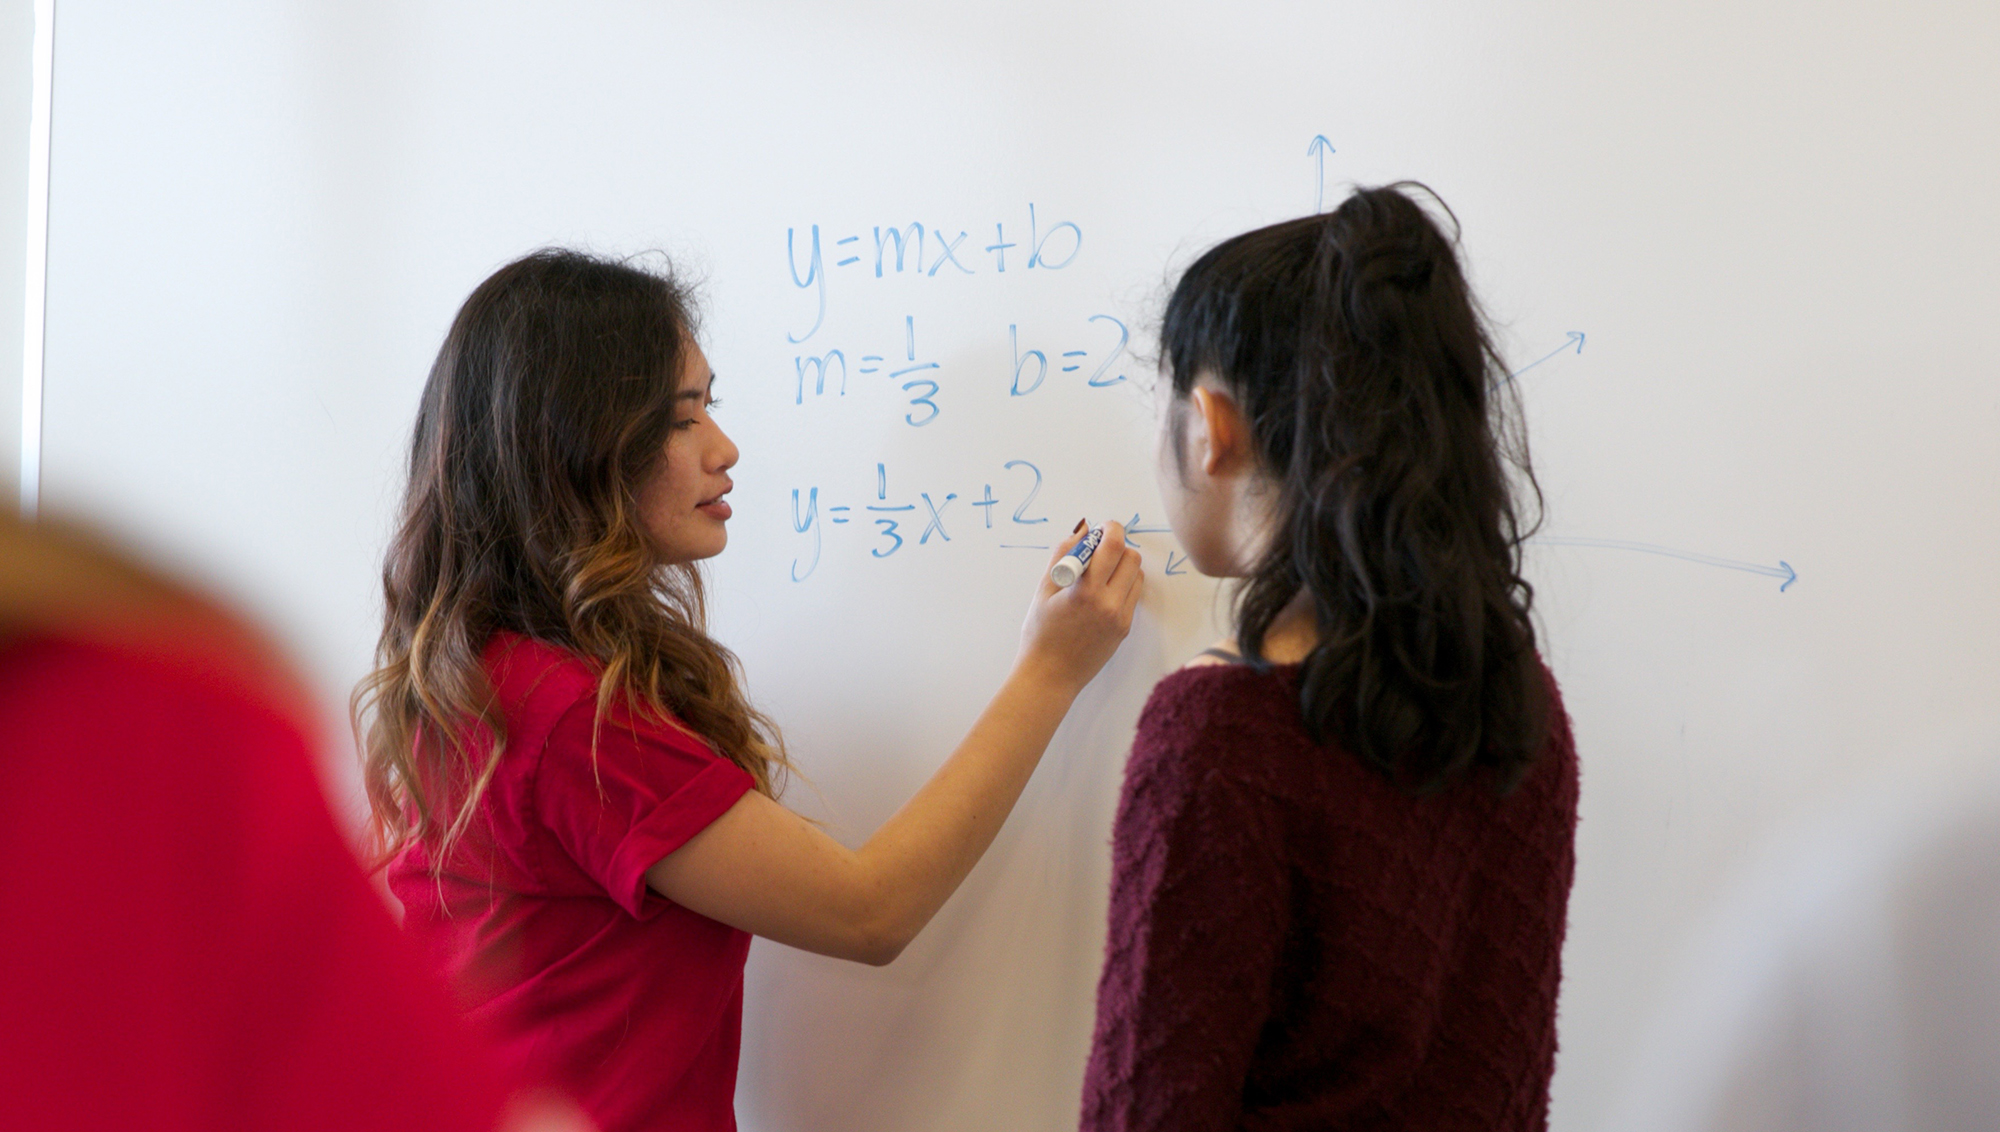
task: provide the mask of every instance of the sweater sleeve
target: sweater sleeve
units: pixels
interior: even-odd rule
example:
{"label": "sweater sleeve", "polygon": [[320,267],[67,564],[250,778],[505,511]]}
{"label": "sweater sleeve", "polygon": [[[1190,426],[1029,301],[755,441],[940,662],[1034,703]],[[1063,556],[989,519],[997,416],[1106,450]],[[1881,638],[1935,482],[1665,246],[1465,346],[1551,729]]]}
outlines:
{"label": "sweater sleeve", "polygon": [[1290,924],[1287,871],[1274,801],[1245,768],[1245,753],[1254,754],[1254,719],[1230,710],[1204,669],[1172,674],[1157,689],[1142,716],[1114,828],[1114,862],[1105,965],[1099,983],[1096,1025],[1084,1088],[1082,1127],[1087,1132],[1234,1129],[1240,1121],[1245,1080],[1271,1004],[1273,976]]}

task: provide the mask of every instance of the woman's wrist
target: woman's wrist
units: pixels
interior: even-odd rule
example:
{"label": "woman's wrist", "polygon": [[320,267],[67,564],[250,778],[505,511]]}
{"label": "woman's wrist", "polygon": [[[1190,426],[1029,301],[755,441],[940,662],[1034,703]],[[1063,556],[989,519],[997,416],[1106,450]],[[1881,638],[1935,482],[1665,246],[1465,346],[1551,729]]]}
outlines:
{"label": "woman's wrist", "polygon": [[1062,715],[1088,682],[1087,678],[1079,678],[1065,665],[1052,658],[1025,652],[1018,657],[1003,685],[1003,695],[1010,691],[1039,702],[1059,702]]}

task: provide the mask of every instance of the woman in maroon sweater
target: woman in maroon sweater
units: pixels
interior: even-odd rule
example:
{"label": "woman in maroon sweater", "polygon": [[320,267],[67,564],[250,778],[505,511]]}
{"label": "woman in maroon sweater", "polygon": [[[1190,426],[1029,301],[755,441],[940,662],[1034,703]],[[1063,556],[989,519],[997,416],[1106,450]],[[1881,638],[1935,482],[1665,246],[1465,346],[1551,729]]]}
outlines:
{"label": "woman in maroon sweater", "polygon": [[1524,1129],[1545,1127],[1577,800],[1577,760],[1556,687],[1538,657],[1518,555],[1525,528],[1509,495],[1508,465],[1534,490],[1503,394],[1511,393],[1447,236],[1401,186],[1357,191],[1336,210],[1239,235],[1204,254],[1178,282],[1162,327],[1164,410],[1159,479],[1176,534],[1202,573],[1239,579],[1234,637],[1159,683],[1142,716],[1116,823],[1109,937],[1082,1113],[1085,1129]]}

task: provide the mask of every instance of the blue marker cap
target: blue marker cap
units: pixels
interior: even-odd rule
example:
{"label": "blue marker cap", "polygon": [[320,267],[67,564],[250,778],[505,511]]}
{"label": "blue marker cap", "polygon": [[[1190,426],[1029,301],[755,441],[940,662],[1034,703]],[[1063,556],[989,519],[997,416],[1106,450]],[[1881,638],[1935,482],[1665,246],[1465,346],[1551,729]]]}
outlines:
{"label": "blue marker cap", "polygon": [[1102,525],[1090,529],[1071,551],[1051,567],[1050,578],[1058,588],[1066,588],[1074,584],[1081,576],[1103,539],[1105,530]]}

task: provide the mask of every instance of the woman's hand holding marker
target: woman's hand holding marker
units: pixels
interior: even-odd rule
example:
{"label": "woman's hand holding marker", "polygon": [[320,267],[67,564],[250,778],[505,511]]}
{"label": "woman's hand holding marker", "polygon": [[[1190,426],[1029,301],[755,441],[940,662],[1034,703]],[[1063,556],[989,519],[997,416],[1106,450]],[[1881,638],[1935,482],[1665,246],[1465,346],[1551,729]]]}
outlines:
{"label": "woman's hand holding marker", "polygon": [[[1075,584],[1104,538],[1104,528],[1100,526],[1088,530],[1069,552],[1051,567],[1050,578],[1060,589]],[[1080,526],[1088,521],[1080,520]]]}
{"label": "woman's hand holding marker", "polygon": [[[1089,682],[1109,659],[1128,632],[1142,586],[1144,556],[1126,543],[1124,528],[1115,521],[1087,531],[1087,522],[1080,521],[1067,539],[1057,547],[1028,612],[1024,626],[1019,666],[1078,690]],[[1077,568],[1072,582],[1064,586],[1054,577],[1065,565]]]}

